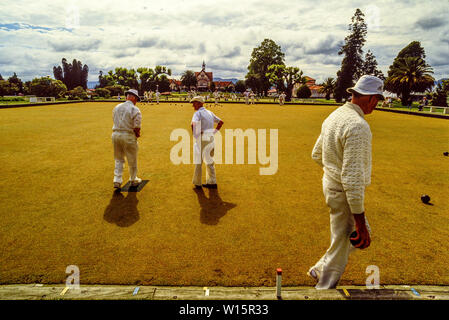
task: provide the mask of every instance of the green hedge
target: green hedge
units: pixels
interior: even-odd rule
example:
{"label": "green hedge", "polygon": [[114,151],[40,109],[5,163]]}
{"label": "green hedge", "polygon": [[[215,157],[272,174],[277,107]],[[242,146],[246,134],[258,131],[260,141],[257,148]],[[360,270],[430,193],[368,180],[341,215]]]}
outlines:
{"label": "green hedge", "polygon": [[27,101],[22,97],[0,97],[0,101]]}

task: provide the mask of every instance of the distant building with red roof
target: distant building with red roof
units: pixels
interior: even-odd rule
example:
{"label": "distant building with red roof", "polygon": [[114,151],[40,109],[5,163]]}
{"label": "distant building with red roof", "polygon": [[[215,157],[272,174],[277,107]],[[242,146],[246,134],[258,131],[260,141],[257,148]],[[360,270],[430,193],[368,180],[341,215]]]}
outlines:
{"label": "distant building with red roof", "polygon": [[202,69],[200,72],[195,72],[195,75],[197,79],[197,90],[202,91],[208,91],[210,88],[211,84],[213,81],[213,73],[211,72],[206,72],[205,70],[206,66],[204,61],[203,60]]}
{"label": "distant building with red roof", "polygon": [[170,90],[173,91],[177,91],[185,89],[180,80],[173,79],[169,79],[170,85]]}
{"label": "distant building with red roof", "polygon": [[[325,96],[325,94],[319,92],[322,87],[322,86],[316,84],[316,80],[308,76],[304,76],[304,77],[306,80],[306,84],[309,88],[311,92],[312,93],[311,98],[324,98]],[[299,88],[302,84],[295,84],[293,90],[293,97],[297,97],[296,93]]]}
{"label": "distant building with red roof", "polygon": [[[194,72],[197,80],[197,84],[196,89],[198,91],[210,91],[212,83],[214,83],[216,89],[223,91],[235,90],[235,84],[231,81],[213,81],[213,72],[206,72],[206,65],[203,60],[202,69],[200,72]],[[181,90],[185,91],[190,90],[184,86],[180,80],[170,79],[170,89],[173,91],[177,91]]]}
{"label": "distant building with red roof", "polygon": [[216,89],[224,91],[227,90],[231,89],[231,90],[235,89],[235,86],[232,81],[214,81],[215,87]]}

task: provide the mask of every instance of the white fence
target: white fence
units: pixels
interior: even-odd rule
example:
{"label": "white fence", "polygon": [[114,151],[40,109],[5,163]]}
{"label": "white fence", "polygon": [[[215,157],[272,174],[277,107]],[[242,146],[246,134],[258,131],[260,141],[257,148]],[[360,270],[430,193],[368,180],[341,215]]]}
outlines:
{"label": "white fence", "polygon": [[443,109],[443,114],[449,114],[449,109],[448,107],[434,106],[429,106],[429,112],[436,112],[437,109]]}
{"label": "white fence", "polygon": [[49,102],[56,102],[55,97],[36,97],[30,96],[29,98],[29,102],[32,103]]}

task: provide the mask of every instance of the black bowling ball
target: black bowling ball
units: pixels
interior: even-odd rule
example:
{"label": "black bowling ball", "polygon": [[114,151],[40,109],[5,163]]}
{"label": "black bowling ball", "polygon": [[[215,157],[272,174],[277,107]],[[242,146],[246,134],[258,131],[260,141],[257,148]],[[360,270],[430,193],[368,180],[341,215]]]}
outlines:
{"label": "black bowling ball", "polygon": [[428,204],[430,201],[430,197],[427,195],[422,195],[421,197],[421,201],[426,204]]}

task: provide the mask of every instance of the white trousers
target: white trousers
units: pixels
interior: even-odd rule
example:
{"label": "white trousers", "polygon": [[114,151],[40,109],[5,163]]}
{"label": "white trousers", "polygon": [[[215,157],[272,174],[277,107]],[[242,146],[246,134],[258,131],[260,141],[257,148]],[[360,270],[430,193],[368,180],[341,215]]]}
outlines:
{"label": "white trousers", "polygon": [[134,181],[137,176],[137,159],[138,147],[137,140],[136,136],[132,133],[124,132],[113,132],[112,136],[112,140],[114,151],[115,166],[114,175],[114,182],[122,183],[123,181],[122,177],[123,173],[123,169],[125,161],[125,155],[128,162],[130,178],[130,181]]}
{"label": "white trousers", "polygon": [[215,165],[213,160],[214,152],[214,139],[212,135],[210,141],[202,141],[200,136],[196,141],[194,147],[194,161],[195,165],[193,179],[192,181],[194,185],[202,186],[202,163],[205,162],[206,166],[206,184],[216,184],[216,178]]}
{"label": "white trousers", "polygon": [[341,184],[335,181],[329,179],[323,176],[323,191],[326,203],[330,209],[330,221],[331,241],[330,246],[318,262],[312,268],[316,270],[320,273],[320,279],[315,288],[318,289],[330,289],[335,288],[343,273],[347,264],[349,255],[355,248],[351,244],[349,239],[350,235],[355,229],[354,224],[354,219],[347,202],[346,195]]}

